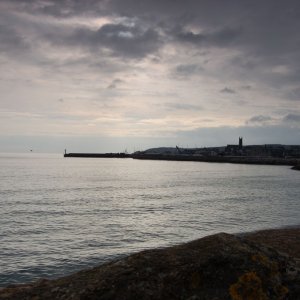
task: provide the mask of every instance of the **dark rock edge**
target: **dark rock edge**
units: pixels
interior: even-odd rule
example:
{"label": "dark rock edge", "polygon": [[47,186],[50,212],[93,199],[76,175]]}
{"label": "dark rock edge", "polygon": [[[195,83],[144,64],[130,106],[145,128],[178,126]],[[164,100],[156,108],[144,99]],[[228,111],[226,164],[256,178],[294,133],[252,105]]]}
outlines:
{"label": "dark rock edge", "polygon": [[110,262],[97,267],[79,272],[69,276],[53,280],[42,279],[31,284],[12,286],[0,290],[0,299],[33,299],[37,300],[48,299],[187,299],[191,300],[204,299],[300,299],[300,229],[296,228],[261,231],[239,235],[221,233],[202,238],[188,243],[161,249],[146,250],[115,261]]}

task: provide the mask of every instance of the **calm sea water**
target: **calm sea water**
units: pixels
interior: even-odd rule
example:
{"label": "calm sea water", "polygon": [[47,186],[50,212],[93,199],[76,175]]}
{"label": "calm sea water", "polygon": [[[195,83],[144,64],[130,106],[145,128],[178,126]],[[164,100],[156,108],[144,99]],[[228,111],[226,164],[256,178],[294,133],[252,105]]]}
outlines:
{"label": "calm sea water", "polygon": [[40,277],[53,278],[102,263],[110,259],[143,249],[170,245],[179,243],[222,231],[234,233],[266,228],[298,225],[300,218],[300,172],[294,171],[286,166],[265,166],[222,164],[192,162],[146,161],[127,159],[96,159],[64,158],[60,155],[17,154],[0,154],[0,286],[31,281]]}

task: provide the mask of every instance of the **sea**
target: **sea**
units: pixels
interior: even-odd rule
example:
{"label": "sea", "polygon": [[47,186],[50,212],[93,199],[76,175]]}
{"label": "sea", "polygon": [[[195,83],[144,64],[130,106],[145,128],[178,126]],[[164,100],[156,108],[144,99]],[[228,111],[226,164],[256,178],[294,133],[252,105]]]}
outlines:
{"label": "sea", "polygon": [[63,158],[62,154],[2,154],[0,156],[0,287],[29,282],[42,278],[55,278],[104,263],[144,249],[170,246],[219,232],[238,233],[263,229],[300,225],[300,172],[291,170],[289,166],[274,166],[174,161],[159,161],[112,158]]}

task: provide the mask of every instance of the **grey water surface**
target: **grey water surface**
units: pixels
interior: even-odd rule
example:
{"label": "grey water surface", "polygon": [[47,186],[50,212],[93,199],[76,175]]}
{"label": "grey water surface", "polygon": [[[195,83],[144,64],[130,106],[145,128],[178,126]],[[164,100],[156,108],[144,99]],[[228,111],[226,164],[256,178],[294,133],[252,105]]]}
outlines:
{"label": "grey water surface", "polygon": [[65,158],[61,155],[31,154],[0,154],[0,286],[32,281],[38,278],[56,278],[84,268],[91,267],[117,257],[144,249],[172,245],[222,231],[232,233],[294,225],[298,225],[300,218],[300,172],[294,171],[287,166],[265,166],[192,162],[153,161],[124,159]]}

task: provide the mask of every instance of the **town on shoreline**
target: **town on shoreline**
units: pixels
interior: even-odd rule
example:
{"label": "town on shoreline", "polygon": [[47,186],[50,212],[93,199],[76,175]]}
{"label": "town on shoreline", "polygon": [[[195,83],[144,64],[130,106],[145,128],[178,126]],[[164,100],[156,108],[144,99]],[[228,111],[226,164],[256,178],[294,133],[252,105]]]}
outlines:
{"label": "town on shoreline", "polygon": [[221,163],[223,162],[232,163],[255,164],[282,165],[298,166],[300,163],[300,145],[265,144],[263,145],[243,145],[243,138],[239,137],[238,144],[228,144],[227,146],[215,147],[190,148],[174,147],[165,147],[151,148],[144,151],[137,151],[131,154],[126,152],[116,153],[67,153],[65,149],[64,157],[102,158],[128,158],[139,159],[162,160],[187,161],[217,162]]}

